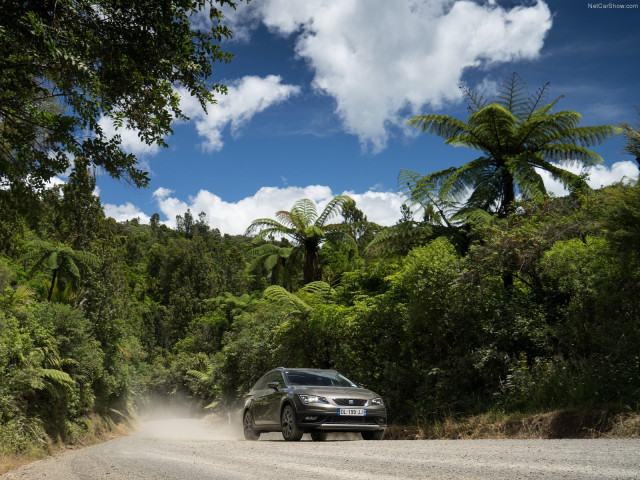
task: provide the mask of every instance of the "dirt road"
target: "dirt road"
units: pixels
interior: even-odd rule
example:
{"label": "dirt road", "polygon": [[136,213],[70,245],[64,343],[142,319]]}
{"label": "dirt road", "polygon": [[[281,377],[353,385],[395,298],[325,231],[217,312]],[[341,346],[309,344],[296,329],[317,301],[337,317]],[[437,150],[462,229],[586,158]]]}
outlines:
{"label": "dirt road", "polygon": [[195,419],[148,422],[141,432],[89,448],[73,451],[53,459],[36,462],[6,474],[1,478],[34,480],[175,479],[185,480],[216,479],[367,479],[510,479],[640,479],[640,440],[539,440],[421,441],[343,441],[311,442],[306,435],[300,443],[284,443],[277,434],[264,435],[259,442],[240,441],[238,428],[214,426]]}

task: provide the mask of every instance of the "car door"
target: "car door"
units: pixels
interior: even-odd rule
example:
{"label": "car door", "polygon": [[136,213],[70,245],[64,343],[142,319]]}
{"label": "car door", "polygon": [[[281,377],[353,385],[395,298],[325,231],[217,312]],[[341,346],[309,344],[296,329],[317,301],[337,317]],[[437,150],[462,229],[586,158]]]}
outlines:
{"label": "car door", "polygon": [[[271,372],[267,379],[267,384],[263,399],[263,416],[264,424],[275,425],[280,425],[280,412],[281,398],[287,393],[284,389],[284,380],[280,371],[274,371],[276,372]],[[277,390],[268,386],[269,383],[277,383],[278,385]]]}
{"label": "car door", "polygon": [[252,390],[252,396],[253,398],[251,408],[254,423],[257,425],[264,424],[263,416],[264,418],[264,396],[266,389],[268,374],[266,374],[257,381]]}

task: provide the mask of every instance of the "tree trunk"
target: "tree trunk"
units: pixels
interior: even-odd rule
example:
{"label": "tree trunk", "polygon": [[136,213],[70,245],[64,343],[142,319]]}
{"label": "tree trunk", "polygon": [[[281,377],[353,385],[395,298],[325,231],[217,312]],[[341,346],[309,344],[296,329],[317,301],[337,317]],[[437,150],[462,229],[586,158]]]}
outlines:
{"label": "tree trunk", "polygon": [[305,254],[303,270],[303,284],[307,284],[315,280],[316,272],[315,273],[316,268],[315,267],[317,256],[317,245],[310,243],[305,246]]}
{"label": "tree trunk", "polygon": [[53,273],[52,280],[50,288],[48,293],[48,297],[47,300],[50,301],[51,301],[52,295],[55,285],[57,277],[58,270],[54,268]]}
{"label": "tree trunk", "polygon": [[515,189],[513,176],[508,170],[507,166],[501,161],[502,165],[500,167],[503,199],[502,197],[502,203],[499,208],[498,214],[500,218],[505,218],[509,215],[512,205],[515,200]]}

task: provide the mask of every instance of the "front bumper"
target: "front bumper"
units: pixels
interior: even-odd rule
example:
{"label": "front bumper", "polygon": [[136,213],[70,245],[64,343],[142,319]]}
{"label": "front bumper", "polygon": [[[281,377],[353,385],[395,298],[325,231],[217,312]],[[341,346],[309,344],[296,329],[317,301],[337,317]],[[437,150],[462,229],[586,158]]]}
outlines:
{"label": "front bumper", "polygon": [[307,432],[315,430],[342,432],[350,432],[373,431],[385,429],[387,425],[387,421],[386,410],[382,407],[372,407],[366,408],[366,416],[350,416],[338,415],[338,407],[316,408],[305,406],[304,410],[298,410],[296,417],[298,427]]}

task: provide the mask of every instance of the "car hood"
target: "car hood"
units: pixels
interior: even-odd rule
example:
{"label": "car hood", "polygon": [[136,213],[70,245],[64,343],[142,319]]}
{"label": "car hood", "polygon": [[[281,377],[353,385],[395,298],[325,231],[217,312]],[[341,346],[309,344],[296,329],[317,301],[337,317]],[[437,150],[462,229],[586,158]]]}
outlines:
{"label": "car hood", "polygon": [[376,393],[365,388],[351,387],[338,387],[306,386],[295,386],[295,393],[304,394],[316,395],[334,398],[346,397],[351,398],[363,398],[370,399],[378,396]]}

